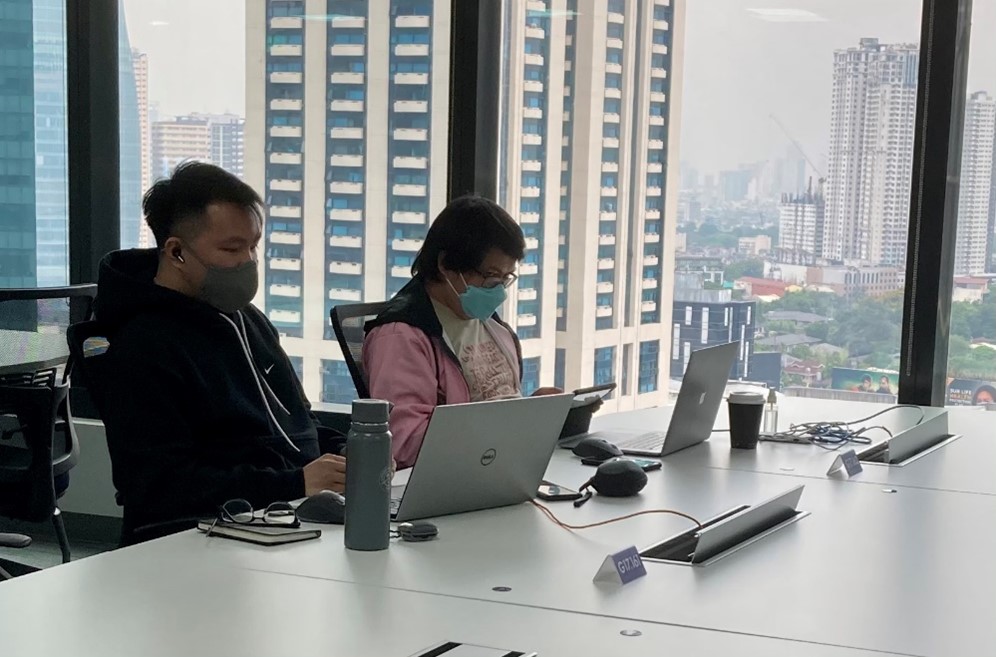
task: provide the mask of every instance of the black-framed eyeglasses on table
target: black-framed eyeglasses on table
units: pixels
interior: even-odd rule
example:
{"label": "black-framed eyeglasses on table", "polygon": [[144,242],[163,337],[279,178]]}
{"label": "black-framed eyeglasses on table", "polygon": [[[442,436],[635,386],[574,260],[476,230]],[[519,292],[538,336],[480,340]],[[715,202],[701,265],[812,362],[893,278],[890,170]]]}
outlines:
{"label": "black-framed eyeglasses on table", "polygon": [[211,532],[219,522],[237,525],[264,525],[274,527],[299,528],[301,523],[293,506],[287,502],[274,502],[267,506],[258,517],[249,501],[243,499],[234,499],[226,502],[219,507],[215,518],[205,536],[211,536]]}

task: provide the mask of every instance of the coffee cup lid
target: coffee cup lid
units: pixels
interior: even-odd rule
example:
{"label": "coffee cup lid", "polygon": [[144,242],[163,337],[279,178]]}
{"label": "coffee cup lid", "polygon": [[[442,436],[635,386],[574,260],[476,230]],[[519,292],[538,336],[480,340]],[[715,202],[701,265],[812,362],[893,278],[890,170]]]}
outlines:
{"label": "coffee cup lid", "polygon": [[765,402],[764,396],[758,393],[746,392],[731,392],[728,396],[728,402],[732,404],[763,405]]}

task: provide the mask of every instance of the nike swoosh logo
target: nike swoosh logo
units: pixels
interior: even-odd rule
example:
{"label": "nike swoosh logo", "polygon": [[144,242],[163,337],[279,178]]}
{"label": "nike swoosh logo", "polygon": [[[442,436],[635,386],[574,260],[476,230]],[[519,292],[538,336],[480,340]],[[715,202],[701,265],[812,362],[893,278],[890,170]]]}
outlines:
{"label": "nike swoosh logo", "polygon": [[263,371],[266,373],[264,374],[269,375],[274,366],[274,364],[272,364]]}

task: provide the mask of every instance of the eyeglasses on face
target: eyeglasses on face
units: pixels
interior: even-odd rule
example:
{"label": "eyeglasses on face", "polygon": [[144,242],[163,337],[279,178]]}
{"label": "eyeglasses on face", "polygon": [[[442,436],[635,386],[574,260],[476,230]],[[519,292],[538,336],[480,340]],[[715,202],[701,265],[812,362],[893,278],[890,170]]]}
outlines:
{"label": "eyeglasses on face", "polygon": [[492,288],[500,285],[503,287],[507,288],[514,284],[517,279],[517,275],[514,273],[501,274],[487,273],[475,268],[473,271],[480,275],[484,280],[483,288]]}

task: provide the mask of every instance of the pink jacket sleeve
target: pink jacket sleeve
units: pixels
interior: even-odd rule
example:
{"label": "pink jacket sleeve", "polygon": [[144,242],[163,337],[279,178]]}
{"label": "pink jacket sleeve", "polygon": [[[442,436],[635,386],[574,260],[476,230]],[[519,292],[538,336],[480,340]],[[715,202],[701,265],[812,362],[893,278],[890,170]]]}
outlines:
{"label": "pink jacket sleeve", "polygon": [[413,466],[424,437],[430,417],[437,404],[437,388],[435,355],[430,339],[420,330],[403,323],[392,323],[377,327],[368,334],[364,342],[362,358],[371,398],[388,400],[394,405],[390,418],[390,428],[393,435],[393,455],[400,468]]}

